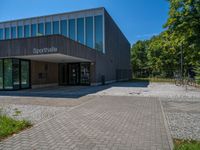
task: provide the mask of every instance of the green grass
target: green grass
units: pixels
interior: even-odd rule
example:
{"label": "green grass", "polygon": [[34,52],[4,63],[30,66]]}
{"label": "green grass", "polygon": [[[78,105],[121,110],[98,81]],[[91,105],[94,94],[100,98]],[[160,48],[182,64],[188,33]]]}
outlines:
{"label": "green grass", "polygon": [[174,82],[174,79],[162,78],[134,78],[130,81],[135,82],[170,82],[170,83]]}
{"label": "green grass", "polygon": [[181,140],[175,139],[174,142],[174,150],[200,150],[200,141],[188,140]]}
{"label": "green grass", "polygon": [[5,138],[9,136],[19,132],[20,131],[25,129],[31,126],[30,122],[23,120],[16,120],[8,116],[4,115],[1,115],[0,113],[0,141]]}

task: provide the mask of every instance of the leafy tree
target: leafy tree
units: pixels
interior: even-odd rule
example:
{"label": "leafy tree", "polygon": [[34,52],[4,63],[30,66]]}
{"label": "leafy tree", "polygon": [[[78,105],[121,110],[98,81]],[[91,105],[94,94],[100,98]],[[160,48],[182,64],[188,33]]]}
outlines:
{"label": "leafy tree", "polygon": [[195,70],[197,76],[199,75],[200,59],[200,0],[168,0],[170,4],[169,17],[165,25],[164,24],[165,31],[160,34],[160,35],[152,37],[150,40],[144,41],[139,41],[133,45],[132,50],[132,57],[133,71],[135,72],[139,70],[143,70],[148,68],[150,74],[154,76],[169,77],[173,77],[174,73],[180,72],[181,54],[183,57],[183,65],[185,76],[191,70]]}
{"label": "leafy tree", "polygon": [[182,48],[183,50],[184,62],[185,74],[192,65],[194,67],[197,63],[199,61],[200,55],[200,0],[167,0],[170,2],[170,6],[169,17],[166,24],[164,26],[168,31],[170,33],[169,35],[175,48],[180,50]]}
{"label": "leafy tree", "polygon": [[131,53],[131,59],[133,70],[135,76],[141,75],[141,76],[145,75],[143,76],[148,75],[143,73],[148,71],[147,60],[147,49],[148,41],[138,41],[137,43],[132,46]]}
{"label": "leafy tree", "polygon": [[198,84],[200,84],[200,64],[197,64],[195,70],[196,75],[195,79]]}

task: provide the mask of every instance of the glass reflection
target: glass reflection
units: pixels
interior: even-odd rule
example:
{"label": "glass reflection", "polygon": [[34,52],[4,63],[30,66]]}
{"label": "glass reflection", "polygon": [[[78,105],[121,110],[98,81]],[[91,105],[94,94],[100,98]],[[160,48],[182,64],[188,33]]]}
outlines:
{"label": "glass reflection", "polygon": [[59,21],[54,21],[53,24],[53,34],[59,34]]}
{"label": "glass reflection", "polygon": [[75,40],[75,19],[70,19],[69,22],[69,38],[72,38],[70,39]]}
{"label": "glass reflection", "polygon": [[102,51],[103,49],[103,19],[102,15],[98,16],[95,16],[95,49],[99,50],[97,51]]}
{"label": "glass reflection", "polygon": [[78,18],[77,21],[77,41],[80,43],[84,44],[84,18]]}
{"label": "glass reflection", "polygon": [[93,48],[93,17],[87,17],[86,20],[86,45],[89,47]]}

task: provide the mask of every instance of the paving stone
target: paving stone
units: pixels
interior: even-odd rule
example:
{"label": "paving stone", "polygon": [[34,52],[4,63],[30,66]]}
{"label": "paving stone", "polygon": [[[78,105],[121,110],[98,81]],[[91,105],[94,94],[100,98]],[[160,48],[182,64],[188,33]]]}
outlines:
{"label": "paving stone", "polygon": [[[159,100],[155,98],[129,97],[111,96],[97,97],[92,100],[72,109],[64,110],[57,116],[35,125],[33,127],[5,140],[0,142],[1,150],[9,148],[14,149],[20,148],[21,149],[62,149],[85,149],[89,150],[96,149],[119,149],[117,150],[124,149],[135,150],[142,149],[144,150],[152,147],[156,149],[160,149],[164,148],[168,150],[170,149],[170,145],[163,140],[168,140],[165,128],[164,121]],[[15,145],[9,144],[11,143],[15,143]]]}

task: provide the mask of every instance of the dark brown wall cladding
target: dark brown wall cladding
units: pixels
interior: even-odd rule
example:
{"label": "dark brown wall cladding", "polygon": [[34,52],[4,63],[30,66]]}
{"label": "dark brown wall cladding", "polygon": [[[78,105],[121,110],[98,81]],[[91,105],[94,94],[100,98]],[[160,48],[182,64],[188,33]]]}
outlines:
{"label": "dark brown wall cladding", "polygon": [[58,64],[56,63],[43,62],[35,61],[31,61],[31,79],[32,85],[49,84],[59,83],[58,82]]}
{"label": "dark brown wall cladding", "polygon": [[33,55],[33,49],[36,48],[36,49],[47,48],[55,47],[59,49],[58,50],[56,53],[60,53],[76,57],[87,59],[92,61],[96,61],[95,60],[96,51],[95,50],[81,44],[68,38],[61,35],[50,35],[48,36],[44,36],[27,38],[15,39],[10,40],[6,40],[0,41],[0,57],[9,57],[16,56]]}
{"label": "dark brown wall cladding", "polygon": [[101,75],[105,75],[106,80],[113,80],[130,79],[131,77],[131,73],[130,54],[130,44],[126,38],[120,30],[116,24],[107,12],[105,10],[105,47],[106,55],[105,55],[101,57],[97,57],[96,64],[96,68],[97,82],[101,81]]}

